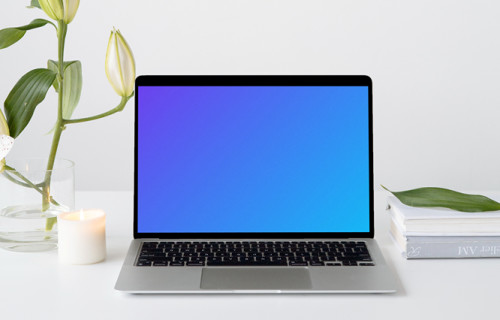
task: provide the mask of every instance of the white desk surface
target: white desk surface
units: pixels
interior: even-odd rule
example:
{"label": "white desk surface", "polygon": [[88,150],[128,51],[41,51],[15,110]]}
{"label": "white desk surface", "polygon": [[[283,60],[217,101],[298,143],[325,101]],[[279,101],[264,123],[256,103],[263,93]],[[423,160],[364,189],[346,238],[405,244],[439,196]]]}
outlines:
{"label": "white desk surface", "polygon": [[0,319],[157,319],[363,319],[500,319],[500,259],[424,260],[404,260],[388,235],[388,217],[384,210],[386,193],[376,193],[376,238],[388,263],[394,271],[399,281],[399,288],[397,294],[268,295],[221,295],[217,296],[161,295],[129,295],[114,290],[113,288],[132,237],[133,201],[131,192],[77,192],[77,208],[103,208],[107,214],[107,261],[98,264],[82,266],[60,265],[57,259],[57,251],[37,253],[16,253],[0,250]]}

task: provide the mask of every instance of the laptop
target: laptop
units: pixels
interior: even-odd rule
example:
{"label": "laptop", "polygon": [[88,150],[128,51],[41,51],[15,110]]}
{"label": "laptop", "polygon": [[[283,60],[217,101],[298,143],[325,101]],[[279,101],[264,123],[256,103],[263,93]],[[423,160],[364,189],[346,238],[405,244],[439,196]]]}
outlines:
{"label": "laptop", "polygon": [[197,294],[220,293],[372,293],[395,292],[395,281],[374,239],[373,159],[372,152],[372,82],[368,76],[139,76],[136,81],[134,236],[114,289],[131,293],[170,293]]}

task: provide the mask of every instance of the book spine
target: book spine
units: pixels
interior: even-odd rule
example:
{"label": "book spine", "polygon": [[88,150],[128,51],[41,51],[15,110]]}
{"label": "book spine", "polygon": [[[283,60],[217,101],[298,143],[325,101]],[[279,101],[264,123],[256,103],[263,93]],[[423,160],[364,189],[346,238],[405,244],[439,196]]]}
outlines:
{"label": "book spine", "polygon": [[406,251],[404,254],[407,259],[443,258],[477,258],[500,257],[500,240],[496,241],[467,241],[451,242],[415,243],[407,242],[406,247]]}

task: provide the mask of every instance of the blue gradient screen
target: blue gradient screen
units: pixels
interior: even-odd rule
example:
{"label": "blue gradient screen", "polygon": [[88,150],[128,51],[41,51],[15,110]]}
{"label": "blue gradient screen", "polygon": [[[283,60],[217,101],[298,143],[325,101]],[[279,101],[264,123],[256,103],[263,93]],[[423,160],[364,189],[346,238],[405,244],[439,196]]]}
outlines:
{"label": "blue gradient screen", "polygon": [[138,233],[158,233],[315,232],[369,232],[370,219],[369,90],[366,86],[138,86],[137,140],[137,187]]}

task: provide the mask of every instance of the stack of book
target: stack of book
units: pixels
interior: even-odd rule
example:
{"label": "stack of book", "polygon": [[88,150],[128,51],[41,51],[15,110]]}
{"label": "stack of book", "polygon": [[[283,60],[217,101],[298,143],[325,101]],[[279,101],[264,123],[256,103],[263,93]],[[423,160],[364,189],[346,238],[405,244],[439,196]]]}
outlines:
{"label": "stack of book", "polygon": [[407,259],[432,258],[471,258],[500,257],[500,211],[469,213],[455,211],[443,208],[420,208],[408,206],[402,203],[397,198],[390,196],[388,200],[388,211],[392,218],[390,231],[391,235]]}

